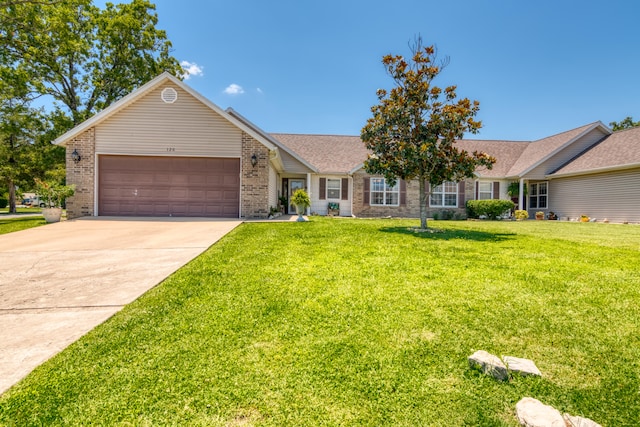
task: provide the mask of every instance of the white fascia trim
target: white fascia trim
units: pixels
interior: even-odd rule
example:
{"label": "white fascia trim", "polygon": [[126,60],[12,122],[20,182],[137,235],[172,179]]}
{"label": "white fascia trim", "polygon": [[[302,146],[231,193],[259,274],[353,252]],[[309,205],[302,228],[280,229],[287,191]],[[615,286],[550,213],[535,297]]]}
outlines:
{"label": "white fascia trim", "polygon": [[601,173],[609,172],[626,170],[631,169],[640,168],[640,163],[633,163],[633,164],[610,166],[597,168],[593,169],[570,172],[557,174],[553,174],[545,175],[545,178],[550,179],[569,177],[575,176],[596,174]]}
{"label": "white fascia trim", "polygon": [[81,123],[57,138],[52,143],[56,145],[66,146],[67,141],[81,134],[112,115],[156,87],[159,83],[169,77],[175,78],[167,72],[163,73],[117,101],[111,104],[110,106]]}
{"label": "white fascia trim", "polygon": [[179,79],[167,72],[163,73],[114,103],[102,111],[78,125],[52,142],[57,145],[66,146],[67,141],[79,135],[85,131],[95,126],[134,101],[140,98],[166,81],[170,81],[185,91],[232,124],[241,130],[245,132],[261,143],[271,151],[277,147],[264,136],[231,115]]}
{"label": "white fascia trim", "polygon": [[361,163],[361,164],[357,166],[348,172],[349,175],[352,175],[364,167],[364,163]]}
{"label": "white fascia trim", "polygon": [[[579,139],[583,137],[588,133],[594,130],[599,127],[606,133],[609,135],[614,132],[606,126],[600,121],[598,121],[578,135],[565,143],[558,147],[546,156],[525,170],[518,174],[522,176],[526,174],[537,167],[541,164],[549,159],[554,156],[562,150],[572,144]],[[535,141],[531,143],[538,142]]]}
{"label": "white fascia trim", "polygon": [[240,121],[252,129],[266,139],[272,144],[281,149],[285,151],[295,159],[311,170],[314,173],[318,173],[317,169],[295,153],[290,150],[283,144],[263,130],[234,109],[230,107],[225,111],[231,116]]}

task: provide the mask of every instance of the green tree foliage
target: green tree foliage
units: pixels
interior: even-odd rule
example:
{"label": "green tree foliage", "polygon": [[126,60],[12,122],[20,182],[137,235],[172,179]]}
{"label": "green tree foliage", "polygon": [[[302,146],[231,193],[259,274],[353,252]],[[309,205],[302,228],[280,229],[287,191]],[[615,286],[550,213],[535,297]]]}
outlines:
{"label": "green tree foliage", "polygon": [[619,122],[610,122],[609,125],[615,131],[623,130],[632,128],[640,126],[640,121],[636,122],[635,123],[630,115],[623,120]]}
{"label": "green tree foliage", "polygon": [[9,213],[16,213],[16,185],[27,185],[31,177],[30,160],[34,154],[34,148],[33,143],[43,130],[42,111],[31,108],[31,100],[28,74],[18,68],[12,70],[6,67],[0,67],[0,180],[8,191]]}
{"label": "green tree foliage", "polygon": [[447,60],[438,62],[435,46],[422,47],[422,40],[418,37],[411,49],[413,55],[410,61],[399,55],[385,55],[382,60],[387,72],[397,85],[390,91],[379,89],[377,95],[380,103],[370,108],[373,114],[360,133],[366,147],[371,153],[364,166],[368,173],[382,175],[392,186],[399,179],[419,181],[421,229],[427,228],[426,204],[428,199],[427,182],[433,188],[447,181],[459,181],[472,176],[478,167],[492,168],[495,159],[485,153],[479,152],[470,153],[457,147],[455,142],[462,138],[465,132],[477,133],[482,123],[474,119],[479,109],[479,102],[466,99],[457,99],[456,86],[449,86],[443,90],[432,82],[447,64]]}
{"label": "green tree foliage", "polygon": [[[103,10],[94,6],[92,0],[0,0],[0,180],[10,195],[10,205],[15,211],[15,184],[28,189],[34,186],[34,177],[64,183],[64,149],[50,145],[50,141],[166,70],[180,77],[183,70],[176,59],[170,55],[171,45],[164,31],[156,29],[157,19],[154,5],[147,0],[135,0],[121,4],[107,3]],[[52,98],[55,106],[46,116],[39,110],[31,108],[32,100],[45,95],[45,102]]]}
{"label": "green tree foliage", "polygon": [[74,124],[79,123],[166,70],[180,77],[182,69],[176,59],[170,55],[171,44],[164,31],[156,29],[157,16],[154,12],[155,6],[147,0],[133,0],[129,3],[115,5],[108,2],[104,10],[95,7],[91,0],[70,0],[48,1],[7,1],[0,10],[0,59],[9,64],[21,63],[35,77],[34,84],[37,93],[49,95],[68,110]]}

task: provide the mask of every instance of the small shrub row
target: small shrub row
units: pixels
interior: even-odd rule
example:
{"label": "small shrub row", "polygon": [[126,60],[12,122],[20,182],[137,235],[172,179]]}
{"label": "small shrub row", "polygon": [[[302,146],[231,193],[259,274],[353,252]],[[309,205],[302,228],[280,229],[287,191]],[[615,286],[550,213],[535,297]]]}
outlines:
{"label": "small shrub row", "polygon": [[444,210],[437,212],[433,212],[432,217],[435,220],[461,220],[466,219],[464,215],[458,212],[456,212],[452,210]]}
{"label": "small shrub row", "polygon": [[512,201],[508,200],[492,199],[494,200],[471,200],[466,203],[466,210],[469,218],[476,218],[485,217],[489,219],[496,219],[512,209],[514,209],[515,205]]}
{"label": "small shrub row", "polygon": [[7,207],[8,205],[8,200],[4,198],[0,198],[0,209],[3,209]]}

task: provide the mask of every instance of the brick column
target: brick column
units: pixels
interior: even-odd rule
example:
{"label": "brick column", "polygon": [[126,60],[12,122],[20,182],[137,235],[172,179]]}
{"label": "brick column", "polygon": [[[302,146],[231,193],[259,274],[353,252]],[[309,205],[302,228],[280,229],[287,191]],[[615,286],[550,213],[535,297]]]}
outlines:
{"label": "brick column", "polygon": [[[68,185],[75,185],[75,193],[73,197],[68,198],[66,203],[67,211],[67,218],[71,219],[86,216],[94,216],[94,211],[95,189],[94,185],[95,181],[95,128],[91,128],[82,134],[68,142],[66,148],[66,179]],[[81,157],[80,161],[76,163],[72,160],[71,155],[75,149]]]}
{"label": "brick column", "polygon": [[[241,217],[246,218],[267,218],[269,214],[268,198],[269,186],[269,149],[249,135],[243,132],[242,137],[242,148],[241,171],[242,180],[241,187],[241,204],[242,208]],[[255,167],[251,164],[251,157],[255,154],[257,158],[257,163]]]}

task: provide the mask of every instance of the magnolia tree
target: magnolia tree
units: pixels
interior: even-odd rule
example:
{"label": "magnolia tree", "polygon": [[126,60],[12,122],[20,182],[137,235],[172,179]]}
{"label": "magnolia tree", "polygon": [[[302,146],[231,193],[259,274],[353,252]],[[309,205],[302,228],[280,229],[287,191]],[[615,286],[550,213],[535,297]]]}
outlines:
{"label": "magnolia tree", "polygon": [[412,58],[408,60],[398,55],[385,55],[382,61],[388,73],[397,85],[388,92],[382,88],[376,92],[380,103],[370,108],[373,114],[361,131],[361,137],[370,154],[364,165],[366,171],[371,174],[382,175],[391,187],[399,180],[418,180],[419,186],[421,228],[427,229],[427,205],[430,189],[427,184],[432,188],[448,181],[458,182],[473,175],[478,167],[492,168],[495,159],[485,153],[479,152],[470,153],[456,146],[456,142],[463,137],[465,132],[477,133],[482,123],[474,119],[480,107],[478,101],[457,98],[456,86],[450,86],[443,89],[431,83],[447,64],[447,59],[438,62],[435,46],[423,47],[421,39],[417,38],[412,48]]}

